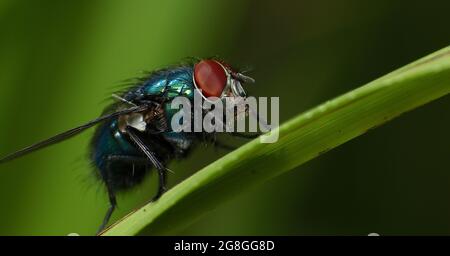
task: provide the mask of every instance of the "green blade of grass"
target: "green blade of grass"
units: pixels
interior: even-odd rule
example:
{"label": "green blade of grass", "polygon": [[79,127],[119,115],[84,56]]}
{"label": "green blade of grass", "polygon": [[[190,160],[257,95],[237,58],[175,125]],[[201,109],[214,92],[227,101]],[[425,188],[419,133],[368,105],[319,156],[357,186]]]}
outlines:
{"label": "green blade of grass", "polygon": [[223,201],[240,193],[249,187],[257,185],[306,162],[337,146],[342,144],[396,117],[401,114],[450,93],[450,47],[447,47],[370,83],[327,102],[298,116],[279,127],[279,141],[273,144],[263,144],[257,139],[247,144],[209,165],[171,189],[156,202],[147,205],[128,215],[110,227],[102,235],[137,235],[145,229],[147,234],[159,235],[174,234],[188,225]]}

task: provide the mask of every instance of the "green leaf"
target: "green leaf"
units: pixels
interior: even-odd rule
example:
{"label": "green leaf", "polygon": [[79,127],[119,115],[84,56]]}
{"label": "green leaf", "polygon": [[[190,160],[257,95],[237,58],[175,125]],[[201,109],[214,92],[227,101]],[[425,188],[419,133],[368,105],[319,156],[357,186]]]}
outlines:
{"label": "green leaf", "polygon": [[159,235],[174,234],[184,228],[219,204],[252,186],[257,185],[296,167],[398,116],[403,113],[450,93],[450,47],[447,47],[370,83],[324,103],[298,116],[279,127],[279,141],[272,144],[261,144],[258,138],[209,165],[171,189],[156,202],[148,204],[120,220],[103,233],[103,235],[135,235],[146,229],[146,234]]}

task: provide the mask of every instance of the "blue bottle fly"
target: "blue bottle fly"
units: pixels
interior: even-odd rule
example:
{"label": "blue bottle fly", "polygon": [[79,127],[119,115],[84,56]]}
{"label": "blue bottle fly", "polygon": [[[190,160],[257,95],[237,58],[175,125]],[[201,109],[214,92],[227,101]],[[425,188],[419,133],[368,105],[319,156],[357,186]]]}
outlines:
{"label": "blue bottle fly", "polygon": [[[194,101],[194,91],[198,90],[204,98],[213,97],[221,98],[228,97],[246,97],[245,92],[241,85],[255,80],[238,72],[229,65],[217,59],[202,59],[155,71],[150,74],[122,93],[115,94],[117,102],[106,108],[104,112],[100,117],[80,126],[74,128],[32,145],[0,159],[0,164],[62,141],[76,135],[89,128],[96,126],[96,130],[90,145],[90,158],[96,170],[96,174],[105,185],[109,198],[110,206],[99,229],[99,233],[105,228],[116,206],[116,193],[137,186],[149,171],[154,170],[158,173],[159,181],[158,190],[151,200],[157,200],[166,190],[166,183],[167,165],[171,159],[186,157],[196,144],[200,142],[213,142],[218,145],[213,134],[198,132],[173,131],[170,126],[171,120],[177,110],[171,108],[171,102],[175,97],[182,96]],[[244,134],[233,133],[232,135],[250,137]]]}

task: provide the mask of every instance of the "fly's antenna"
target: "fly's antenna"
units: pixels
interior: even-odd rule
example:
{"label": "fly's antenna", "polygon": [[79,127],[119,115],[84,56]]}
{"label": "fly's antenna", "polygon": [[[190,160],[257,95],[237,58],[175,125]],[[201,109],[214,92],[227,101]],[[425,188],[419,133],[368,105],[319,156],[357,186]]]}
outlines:
{"label": "fly's antenna", "polygon": [[112,97],[120,101],[130,105],[131,106],[137,107],[137,105],[132,102],[131,102],[120,96],[116,94],[112,94]]}

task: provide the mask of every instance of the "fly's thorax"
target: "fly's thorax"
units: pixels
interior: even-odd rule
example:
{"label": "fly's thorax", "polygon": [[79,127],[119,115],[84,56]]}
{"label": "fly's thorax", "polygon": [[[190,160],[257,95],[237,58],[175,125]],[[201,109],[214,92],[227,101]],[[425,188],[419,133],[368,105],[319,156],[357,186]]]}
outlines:
{"label": "fly's thorax", "polygon": [[193,71],[191,66],[184,66],[176,68],[165,70],[155,73],[139,88],[139,96],[144,98],[149,96],[151,97],[159,95],[163,95],[170,99],[180,96],[191,98],[193,97],[194,86],[192,82],[192,76]]}

